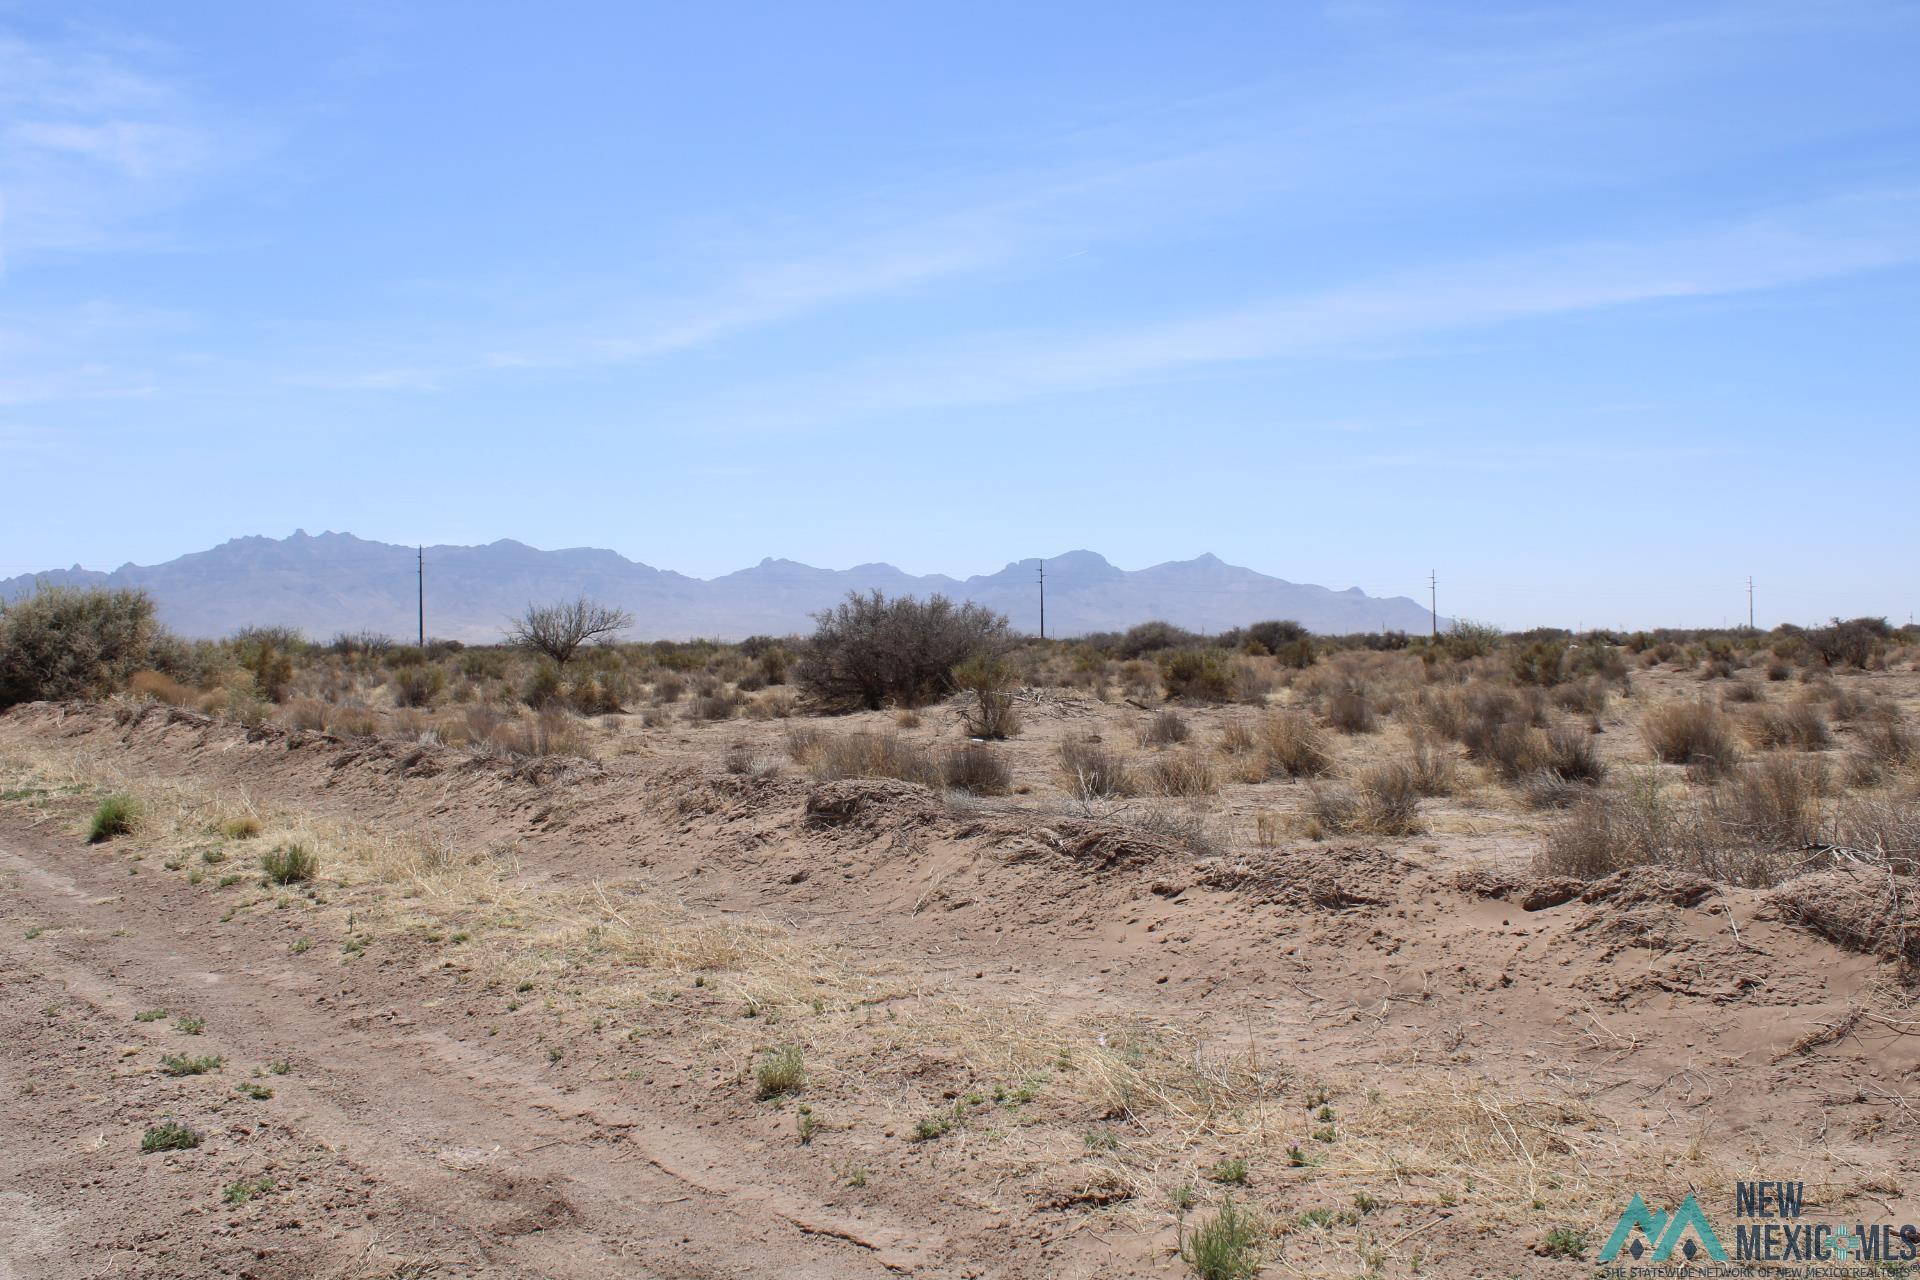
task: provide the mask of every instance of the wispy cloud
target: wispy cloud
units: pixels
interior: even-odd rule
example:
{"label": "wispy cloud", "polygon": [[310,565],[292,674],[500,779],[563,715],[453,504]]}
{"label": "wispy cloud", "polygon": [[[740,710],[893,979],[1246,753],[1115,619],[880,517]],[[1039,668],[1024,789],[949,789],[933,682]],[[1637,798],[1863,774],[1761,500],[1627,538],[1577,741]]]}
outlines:
{"label": "wispy cloud", "polygon": [[66,42],[30,41],[0,29],[0,159],[0,264],[39,252],[113,249],[152,243],[141,227],[142,219],[182,198],[190,179],[207,168],[216,155],[213,135],[182,86],[141,66],[143,50],[81,38]]}
{"label": "wispy cloud", "polygon": [[1920,190],[1860,193],[1649,240],[1581,242],[1435,265],[1353,285],[1096,334],[1025,333],[952,343],[905,358],[861,363],[804,383],[765,387],[708,403],[706,412],[735,426],[800,427],[866,415],[1011,402],[1166,378],[1209,367],[1354,350],[1505,324],[1633,305],[1749,294],[1920,261]]}

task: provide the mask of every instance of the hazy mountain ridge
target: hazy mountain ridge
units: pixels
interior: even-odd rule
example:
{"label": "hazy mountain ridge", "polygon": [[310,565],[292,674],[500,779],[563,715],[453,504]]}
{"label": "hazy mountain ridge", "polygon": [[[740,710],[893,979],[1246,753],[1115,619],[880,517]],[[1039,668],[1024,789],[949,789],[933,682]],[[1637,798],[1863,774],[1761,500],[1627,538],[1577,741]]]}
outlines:
{"label": "hazy mountain ridge", "polygon": [[[778,558],[712,579],[699,579],[626,559],[609,549],[575,548],[546,551],[505,539],[481,546],[427,547],[427,630],[430,635],[478,643],[499,639],[508,619],[529,603],[583,594],[627,608],[636,618],[628,638],[738,637],[809,630],[810,614],[834,604],[850,590],[965,598],[1005,613],[1020,631],[1038,630],[1037,558],[962,580],[939,574],[915,576],[882,562],[833,571]],[[75,568],[0,580],[0,599],[30,592],[35,582],[140,587],[154,595],[166,624],[187,636],[221,636],[250,624],[284,624],[319,639],[365,628],[407,638],[415,631],[415,549],[330,532],[315,536],[298,531],[286,539],[247,536],[155,566],[126,565],[109,573]],[[1208,633],[1267,618],[1292,618],[1320,634],[1390,629],[1422,631],[1430,624],[1426,607],[1407,597],[1379,598],[1271,577],[1206,555],[1127,572],[1089,550],[1047,558],[1046,626],[1050,636],[1116,630],[1156,618]]]}

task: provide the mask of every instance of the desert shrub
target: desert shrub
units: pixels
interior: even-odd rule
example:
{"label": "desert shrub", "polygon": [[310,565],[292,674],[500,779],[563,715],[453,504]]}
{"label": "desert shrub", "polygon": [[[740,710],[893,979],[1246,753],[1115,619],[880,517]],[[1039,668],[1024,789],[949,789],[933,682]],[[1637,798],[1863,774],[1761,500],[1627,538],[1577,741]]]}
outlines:
{"label": "desert shrub", "polygon": [[1511,655],[1509,661],[1514,678],[1521,683],[1545,687],[1557,686],[1568,677],[1568,647],[1565,641],[1544,638],[1516,648]]}
{"label": "desert shrub", "polygon": [[1732,720],[1723,712],[1704,701],[1672,702],[1656,708],[1644,715],[1640,730],[1656,758],[1664,762],[1696,766],[1711,774],[1723,772],[1738,762],[1739,754]]}
{"label": "desert shrub", "polygon": [[1764,846],[1794,848],[1813,842],[1821,822],[1821,798],[1829,788],[1825,763],[1817,757],[1773,755],[1739,766],[1709,800],[1711,818],[1741,838]]}
{"label": "desert shrub", "polygon": [[1235,672],[1223,652],[1213,649],[1180,649],[1164,652],[1159,659],[1161,679],[1168,698],[1182,698],[1210,702],[1226,702],[1232,700],[1235,690]]}
{"label": "desert shrub", "polygon": [[785,719],[795,714],[797,703],[794,694],[785,688],[775,688],[762,691],[746,704],[745,712],[748,717],[754,719]]}
{"label": "desert shrub", "polygon": [[564,710],[549,707],[528,718],[506,721],[497,726],[486,740],[488,745],[509,755],[536,758],[555,756],[587,756],[588,750],[578,722]]}
{"label": "desert shrub", "polygon": [[564,679],[560,666],[548,660],[536,661],[522,689],[521,698],[529,707],[538,710],[556,707],[564,701]]}
{"label": "desert shrub", "polygon": [[159,671],[143,670],[132,673],[127,682],[127,691],[136,697],[176,706],[193,706],[199,691]]}
{"label": "desert shrub", "polygon": [[1021,716],[1016,697],[1018,678],[1013,665],[1002,654],[978,653],[955,666],[952,677],[954,685],[965,694],[971,695],[972,703],[962,708],[963,725],[969,736],[991,740],[1006,739],[1017,734],[1021,726]]}
{"label": "desert shrub", "polygon": [[116,794],[107,797],[98,804],[90,818],[87,838],[89,843],[101,843],[132,831],[140,815],[140,805],[132,797],[124,794]]}
{"label": "desert shrub", "polygon": [[1899,719],[1882,719],[1868,722],[1859,728],[1859,751],[1883,767],[1901,768],[1911,765],[1920,759],[1920,739]]}
{"label": "desert shrub", "polygon": [[1156,805],[1115,815],[1115,819],[1132,830],[1182,849],[1196,857],[1217,857],[1225,850],[1222,842],[1203,809],[1191,804],[1176,805]]}
{"label": "desert shrub", "polygon": [[1144,765],[1142,772],[1150,789],[1164,796],[1193,798],[1217,794],[1218,778],[1209,756],[1199,751],[1156,754]]}
{"label": "desert shrub", "polygon": [[1374,765],[1362,770],[1351,787],[1335,785],[1315,788],[1308,803],[1309,829],[1314,835],[1362,833],[1383,836],[1404,836],[1424,830],[1418,816],[1419,790],[1410,768],[1397,762]]}
{"label": "desert shrub", "polygon": [[1134,794],[1135,783],[1124,756],[1098,743],[1083,739],[1065,739],[1059,746],[1060,769],[1067,791],[1081,800],[1118,798]]}
{"label": "desert shrub", "polygon": [[1115,655],[1124,660],[1133,660],[1157,651],[1199,645],[1201,637],[1165,621],[1151,621],[1133,626],[1113,644]]}
{"label": "desert shrub", "polygon": [[1264,705],[1278,684],[1278,679],[1270,665],[1243,658],[1234,661],[1231,665],[1233,680],[1233,700],[1239,703],[1251,705]]}
{"label": "desert shrub", "polygon": [[328,709],[326,702],[313,698],[296,698],[284,704],[283,720],[291,728],[312,731],[321,731],[326,728]]}
{"label": "desert shrub", "polygon": [[263,872],[270,883],[282,886],[311,880],[318,871],[318,857],[299,843],[291,843],[263,854],[261,860]]}
{"label": "desert shrub", "polygon": [[1599,753],[1595,737],[1586,731],[1566,726],[1559,726],[1547,732],[1546,768],[1559,778],[1569,782],[1597,784],[1607,776],[1607,765]]}
{"label": "desert shrub", "polygon": [[923,602],[906,596],[888,600],[878,589],[865,597],[852,592],[837,608],[814,615],[818,625],[794,671],[800,686],[824,707],[878,709],[890,700],[902,706],[918,706],[951,690],[953,668],[978,654],[999,651],[1007,641],[1007,622],[1003,616],[968,602],[958,606],[939,594]]}
{"label": "desert shrub", "polygon": [[1306,669],[1314,664],[1317,654],[1313,638],[1300,623],[1289,620],[1255,622],[1246,629],[1246,639],[1274,657],[1280,665],[1297,669]]}
{"label": "desert shrub", "polygon": [[1736,680],[1729,683],[1720,696],[1725,704],[1752,704],[1765,701],[1765,694],[1760,684]]}
{"label": "desert shrub", "polygon": [[237,632],[227,641],[236,661],[252,676],[255,690],[272,703],[281,701],[293,676],[294,656],[304,650],[306,644],[295,631],[277,627],[251,627]]}
{"label": "desert shrub", "polygon": [[1782,661],[1774,661],[1767,665],[1765,673],[1768,680],[1772,682],[1783,682],[1791,678],[1794,669],[1789,663]]}
{"label": "desert shrub", "polygon": [[1802,750],[1817,750],[1825,747],[1832,741],[1829,726],[1823,711],[1812,700],[1798,699],[1783,706],[1764,707],[1757,710],[1750,721],[1751,736],[1758,745],[1771,748],[1792,748]]}
{"label": "desert shrub", "polygon": [[1503,634],[1498,626],[1462,618],[1454,621],[1440,639],[1440,647],[1446,655],[1456,659],[1465,659],[1483,657],[1493,653],[1500,645]]}
{"label": "desert shrub", "polygon": [[790,1046],[765,1053],[756,1069],[756,1097],[764,1102],[798,1091],[805,1083],[804,1059],[799,1048]]}
{"label": "desert shrub", "polygon": [[792,660],[791,655],[783,648],[776,646],[762,651],[757,659],[761,679],[768,685],[775,686],[786,684]]}
{"label": "desert shrub", "polygon": [[1830,626],[1805,632],[1804,640],[1807,650],[1827,667],[1849,666],[1864,669],[1883,651],[1892,632],[1884,618],[1861,617],[1845,621],[1835,618]]}
{"label": "desert shrub", "polygon": [[606,606],[582,596],[572,601],[563,601],[545,605],[530,604],[524,612],[509,625],[508,644],[543,656],[562,668],[572,661],[582,646],[591,641],[605,641],[632,623],[632,615],[623,609]]}
{"label": "desert shrub", "polygon": [[817,759],[824,747],[827,735],[815,725],[788,725],[784,735],[784,747],[789,758],[804,765],[810,764]]}
{"label": "desert shrub", "polygon": [[687,693],[689,683],[680,675],[670,672],[663,672],[653,682],[653,699],[656,704],[669,704],[677,701]]}
{"label": "desert shrub", "polygon": [[1674,866],[1729,883],[1765,888],[1792,872],[1800,860],[1796,853],[1755,841],[1753,830],[1738,824],[1757,819],[1764,809],[1744,807],[1754,799],[1724,799],[1716,795],[1704,803],[1671,796],[1656,775],[1646,774],[1625,788],[1589,791],[1549,833],[1535,864],[1543,874],[1595,880],[1627,867],[1654,864]]}
{"label": "desert shrub", "polygon": [[689,718],[696,721],[720,721],[732,718],[739,705],[733,697],[716,692],[699,694],[691,702],[688,709]]}
{"label": "desert shrub", "polygon": [[825,780],[853,778],[892,778],[937,788],[944,784],[944,772],[940,763],[925,751],[892,733],[857,731],[851,733],[822,736],[804,759],[816,777]]}
{"label": "desert shrub", "polygon": [[1528,723],[1515,721],[1476,721],[1470,725],[1465,744],[1471,757],[1488,765],[1503,779],[1511,782],[1547,769],[1552,747],[1546,732]]}
{"label": "desert shrub", "polygon": [[1243,756],[1251,753],[1258,747],[1258,740],[1251,726],[1243,720],[1234,720],[1227,723],[1221,730],[1219,748],[1225,754],[1231,756]]}
{"label": "desert shrub", "polygon": [[154,619],[154,604],[143,590],[87,590],[47,586],[11,603],[0,603],[0,708],[24,701],[104,697],[124,685],[134,671],[154,665],[153,652],[161,633]]}
{"label": "desert shrub", "polygon": [[375,737],[379,730],[379,715],[370,708],[357,704],[349,704],[342,706],[329,708],[326,715],[326,728],[328,732],[345,737]]}
{"label": "desert shrub", "polygon": [[1306,714],[1295,710],[1284,710],[1266,718],[1259,726],[1261,759],[1270,776],[1317,777],[1331,772],[1334,762],[1325,734]]}
{"label": "desert shrub", "polygon": [[1012,788],[1011,770],[1000,754],[991,748],[977,743],[970,743],[947,752],[941,763],[942,780],[948,787],[978,795],[1006,795]]}
{"label": "desert shrub", "polygon": [[1178,1249],[1180,1257],[1198,1280],[1252,1280],[1261,1270],[1259,1247],[1261,1229],[1254,1217],[1246,1211],[1236,1209],[1229,1198],[1214,1216],[1201,1222],[1190,1233],[1182,1226]]}
{"label": "desert shrub", "polygon": [[1191,728],[1186,719],[1176,711],[1162,710],[1156,714],[1140,728],[1137,735],[1140,745],[1157,747],[1185,743],[1191,737]]}
{"label": "desert shrub", "polygon": [[1416,732],[1411,739],[1406,766],[1420,795],[1429,797],[1451,795],[1457,787],[1457,767],[1454,755],[1447,743],[1426,732]]}
{"label": "desert shrub", "polygon": [[1379,726],[1373,702],[1363,687],[1347,687],[1337,691],[1328,698],[1324,713],[1327,724],[1343,733],[1354,734],[1376,732]]}
{"label": "desert shrub", "polygon": [[446,673],[441,667],[415,664],[400,667],[390,673],[388,681],[397,706],[415,708],[429,706],[444,692],[447,681]]}
{"label": "desert shrub", "polygon": [[1552,690],[1551,699],[1554,704],[1567,711],[1597,717],[1605,713],[1610,699],[1610,694],[1605,681],[1596,676],[1560,684]]}

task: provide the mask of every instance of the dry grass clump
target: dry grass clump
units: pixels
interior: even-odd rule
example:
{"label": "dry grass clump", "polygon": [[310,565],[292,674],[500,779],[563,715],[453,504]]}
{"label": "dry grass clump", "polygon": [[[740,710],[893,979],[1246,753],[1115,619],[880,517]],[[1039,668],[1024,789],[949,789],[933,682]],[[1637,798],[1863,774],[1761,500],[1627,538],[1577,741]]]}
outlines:
{"label": "dry grass clump", "polygon": [[1765,701],[1764,687],[1756,683],[1736,680],[1731,682],[1722,690],[1721,699],[1724,704],[1750,704]]}
{"label": "dry grass clump", "polygon": [[1641,720],[1641,732],[1656,758],[1662,762],[1693,766],[1709,776],[1716,776],[1732,768],[1739,761],[1734,722],[1723,712],[1706,701],[1680,701],[1653,708]]}
{"label": "dry grass clump", "polygon": [[928,752],[891,732],[857,731],[831,735],[814,733],[811,741],[796,750],[796,734],[789,733],[788,746],[795,759],[808,766],[814,777],[823,780],[858,778],[890,778],[938,788],[944,783],[944,773],[939,762]]}
{"label": "dry grass clump", "polygon": [[948,752],[942,762],[942,781],[949,787],[977,795],[1006,795],[1012,790],[1011,769],[998,752],[982,744],[970,743]]}
{"label": "dry grass clump", "polygon": [[525,719],[516,719],[500,723],[478,745],[513,756],[527,757],[574,756],[583,757],[591,755],[580,723],[566,711],[551,707]]}
{"label": "dry grass clump", "polygon": [[308,731],[323,731],[327,728],[329,708],[327,703],[317,698],[292,698],[283,707],[280,720],[290,728]]}
{"label": "dry grass clump", "polygon": [[1218,775],[1209,757],[1199,750],[1156,755],[1144,765],[1143,773],[1147,786],[1156,793],[1172,797],[1195,798],[1217,794],[1219,787]]}
{"label": "dry grass clump", "polygon": [[1412,734],[1406,765],[1419,795],[1431,797],[1452,795],[1458,786],[1457,760],[1449,744],[1423,729]]}
{"label": "dry grass clump", "polygon": [[1306,714],[1287,709],[1268,717],[1259,724],[1259,754],[1268,776],[1320,777],[1332,772],[1334,761],[1325,734]]}
{"label": "dry grass clump", "polygon": [[1794,767],[1800,762],[1776,758],[1783,772],[1759,771],[1721,796],[1701,802],[1674,795],[1653,773],[1635,778],[1630,786],[1591,791],[1577,801],[1549,833],[1535,864],[1543,874],[1592,880],[1626,868],[1647,865],[1673,866],[1728,883],[1766,888],[1805,866],[1791,834],[1817,782]]}
{"label": "dry grass clump", "polygon": [[1549,696],[1554,704],[1569,712],[1591,716],[1596,718],[1604,714],[1609,704],[1611,696],[1607,683],[1599,677],[1591,677],[1581,680],[1569,681],[1556,686],[1551,691]]}
{"label": "dry grass clump", "polygon": [[1180,744],[1185,742],[1191,737],[1191,728],[1186,719],[1174,710],[1161,710],[1137,731],[1140,745],[1154,747]]}
{"label": "dry grass clump", "polygon": [[1372,733],[1378,731],[1378,719],[1373,702],[1363,687],[1348,687],[1335,692],[1327,700],[1324,713],[1327,724],[1340,732],[1350,734]]}
{"label": "dry grass clump", "polygon": [[1412,770],[1398,762],[1374,765],[1361,771],[1352,786],[1335,785],[1315,788],[1307,806],[1307,832],[1311,838],[1323,838],[1326,834],[1367,834],[1383,836],[1413,835],[1425,830],[1418,817],[1420,791]]}
{"label": "dry grass clump", "polygon": [[1060,770],[1066,790],[1078,800],[1109,799],[1130,796],[1135,793],[1135,781],[1123,755],[1097,742],[1087,739],[1065,739],[1059,746]]}
{"label": "dry grass clump", "polygon": [[1832,737],[1826,717],[1819,706],[1810,699],[1798,699],[1783,706],[1770,706],[1757,709],[1749,721],[1750,734],[1756,745],[1767,748],[1791,748],[1801,750],[1819,750],[1829,745]]}
{"label": "dry grass clump", "polygon": [[1826,763],[1816,757],[1769,755],[1739,767],[1707,802],[1714,821],[1734,835],[1770,847],[1797,848],[1815,841],[1822,823],[1821,798],[1830,791]]}

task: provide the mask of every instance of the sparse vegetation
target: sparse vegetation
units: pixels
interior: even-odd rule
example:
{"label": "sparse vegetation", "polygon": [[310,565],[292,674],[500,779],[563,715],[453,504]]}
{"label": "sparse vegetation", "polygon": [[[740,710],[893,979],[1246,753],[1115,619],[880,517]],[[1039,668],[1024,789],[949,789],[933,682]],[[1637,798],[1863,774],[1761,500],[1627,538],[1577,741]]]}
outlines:
{"label": "sparse vegetation", "polygon": [[186,1125],[168,1117],[145,1130],[141,1143],[141,1152],[148,1153],[196,1149],[202,1141],[201,1135]]}
{"label": "sparse vegetation", "polygon": [[756,1097],[763,1101],[775,1099],[798,1091],[805,1083],[806,1075],[803,1055],[797,1047],[789,1046],[766,1052],[762,1057],[756,1069]]}
{"label": "sparse vegetation", "polygon": [[262,869],[269,883],[282,886],[305,882],[313,879],[318,870],[318,856],[300,843],[291,843],[262,854]]}
{"label": "sparse vegetation", "polygon": [[87,838],[90,843],[101,843],[132,831],[140,813],[138,802],[123,793],[107,797],[99,802],[90,819]]}
{"label": "sparse vegetation", "polygon": [[1251,1280],[1260,1269],[1258,1244],[1261,1232],[1252,1214],[1235,1207],[1229,1198],[1217,1213],[1199,1223],[1190,1231],[1183,1231],[1179,1246],[1180,1257],[1199,1280]]}

